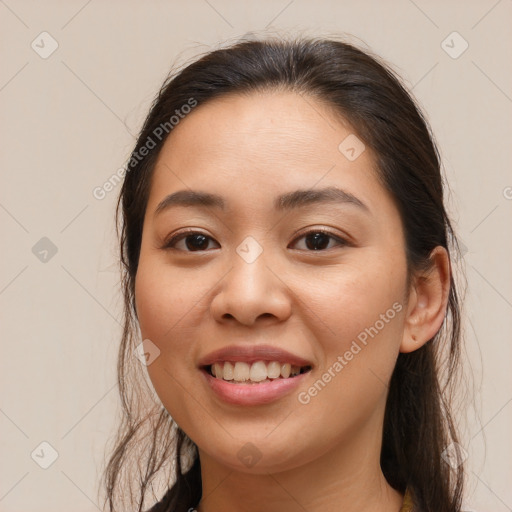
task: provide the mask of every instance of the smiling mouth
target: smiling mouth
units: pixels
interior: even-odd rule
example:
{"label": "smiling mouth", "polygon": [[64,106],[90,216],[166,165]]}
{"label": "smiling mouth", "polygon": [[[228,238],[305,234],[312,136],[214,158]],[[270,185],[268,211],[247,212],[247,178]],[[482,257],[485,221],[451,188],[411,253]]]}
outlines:
{"label": "smiling mouth", "polygon": [[299,366],[277,361],[265,361],[261,360],[251,364],[239,361],[235,362],[220,362],[202,367],[209,375],[217,379],[235,384],[257,384],[293,378],[301,374],[311,371],[312,366]]}

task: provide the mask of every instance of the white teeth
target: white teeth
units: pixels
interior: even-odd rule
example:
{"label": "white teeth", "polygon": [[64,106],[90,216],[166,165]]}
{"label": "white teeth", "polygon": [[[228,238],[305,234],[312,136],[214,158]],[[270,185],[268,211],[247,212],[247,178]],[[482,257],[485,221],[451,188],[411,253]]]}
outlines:
{"label": "white teeth", "polygon": [[238,382],[243,382],[249,380],[250,374],[250,368],[248,364],[249,363],[241,362],[236,362],[234,368],[233,377],[234,375],[234,380]]}
{"label": "white teeth", "polygon": [[281,363],[277,361],[272,361],[267,363],[263,361],[258,361],[251,364],[239,361],[234,363],[230,362],[218,363],[214,363],[211,367],[211,371],[214,377],[228,381],[245,382],[269,382],[273,379],[294,377],[300,373],[300,367],[289,363]]}
{"label": "white teeth", "polygon": [[234,378],[234,366],[229,362],[225,362],[224,365],[223,372],[223,376],[222,374],[218,375],[225,380],[233,380]]}
{"label": "white teeth", "polygon": [[280,377],[281,370],[281,366],[279,362],[275,361],[271,361],[273,362],[268,363],[267,367],[268,377],[274,379]]}
{"label": "white teeth", "polygon": [[212,372],[215,376],[222,377],[223,373],[223,369],[221,364],[217,363],[216,362],[213,366]]}
{"label": "white teeth", "polygon": [[256,382],[264,381],[267,377],[267,368],[266,364],[262,361],[257,362],[252,364],[250,371],[250,380]]}

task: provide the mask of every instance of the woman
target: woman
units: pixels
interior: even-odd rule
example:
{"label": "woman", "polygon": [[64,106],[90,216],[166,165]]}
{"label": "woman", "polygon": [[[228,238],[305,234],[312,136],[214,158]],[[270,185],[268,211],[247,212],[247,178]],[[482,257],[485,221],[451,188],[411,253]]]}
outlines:
{"label": "woman", "polygon": [[[146,496],[155,479],[163,474],[169,488],[150,511],[293,511],[460,511],[464,475],[446,390],[457,366],[460,340],[459,302],[451,264],[459,248],[445,209],[438,152],[423,115],[390,69],[375,57],[339,40],[303,39],[243,41],[203,56],[166,81],[152,106],[132,154],[118,204],[117,220],[122,209],[121,256],[124,270],[125,322],[118,369],[125,416],[104,477],[111,512],[128,492],[128,509],[147,510]],[[146,371],[152,383],[143,387]]]}

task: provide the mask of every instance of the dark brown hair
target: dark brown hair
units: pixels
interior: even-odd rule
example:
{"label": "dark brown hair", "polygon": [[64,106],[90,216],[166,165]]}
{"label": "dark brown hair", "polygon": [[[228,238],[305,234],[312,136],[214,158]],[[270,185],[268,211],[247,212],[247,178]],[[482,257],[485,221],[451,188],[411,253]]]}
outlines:
{"label": "dark brown hair", "polygon": [[[167,79],[151,107],[132,154],[117,205],[116,224],[119,230],[119,214],[122,207],[120,251],[125,308],[124,326],[118,364],[118,378],[122,409],[121,425],[103,477],[110,511],[116,510],[117,499],[128,493],[132,510],[142,511],[152,482],[167,468],[167,482],[172,485],[155,510],[179,512],[197,505],[201,497],[200,463],[194,444],[174,422],[147,384],[144,368],[133,357],[133,348],[140,341],[135,334],[138,326],[134,298],[134,286],[151,178],[159,152],[169,132],[169,118],[185,105],[202,104],[229,93],[250,94],[256,91],[280,90],[293,92],[321,101],[350,124],[376,157],[379,179],[392,196],[399,210],[405,233],[408,280],[416,271],[427,271],[430,266],[429,254],[437,246],[446,247],[452,263],[459,259],[460,251],[443,202],[443,187],[439,154],[429,127],[420,109],[390,67],[368,52],[334,38],[327,39],[298,37],[239,41],[228,47],[209,52]],[[383,428],[381,468],[390,485],[403,493],[407,487],[412,493],[417,510],[428,512],[460,512],[464,470],[460,453],[455,449],[455,464],[448,464],[442,455],[447,446],[457,442],[456,429],[450,413],[455,371],[458,367],[461,337],[460,318],[460,301],[452,273],[447,315],[439,332],[421,348],[411,353],[400,353],[390,382]],[[149,140],[153,149],[144,152]],[[168,126],[163,138],[161,126]]]}

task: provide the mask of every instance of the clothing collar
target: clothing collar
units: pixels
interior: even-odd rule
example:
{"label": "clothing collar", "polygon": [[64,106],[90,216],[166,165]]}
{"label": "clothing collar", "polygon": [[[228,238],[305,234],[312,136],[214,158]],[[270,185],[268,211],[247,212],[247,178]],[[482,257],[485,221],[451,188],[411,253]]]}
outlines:
{"label": "clothing collar", "polygon": [[402,506],[400,510],[400,512],[412,512],[413,510],[413,505],[412,496],[410,490],[407,488],[405,492],[404,498]]}

